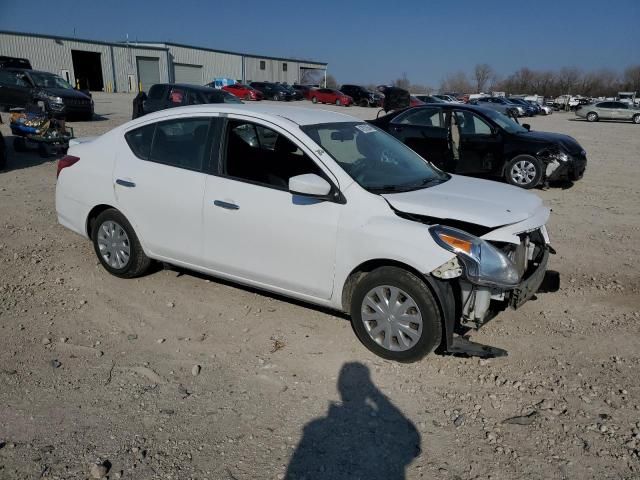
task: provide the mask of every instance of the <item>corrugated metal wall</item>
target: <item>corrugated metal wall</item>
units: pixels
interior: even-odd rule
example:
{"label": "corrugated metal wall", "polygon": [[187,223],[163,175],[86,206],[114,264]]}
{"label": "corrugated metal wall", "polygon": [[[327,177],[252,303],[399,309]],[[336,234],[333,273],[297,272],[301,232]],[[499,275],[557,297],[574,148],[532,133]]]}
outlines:
{"label": "corrugated metal wall", "polygon": [[[0,55],[14,56],[29,59],[34,69],[47,71],[61,75],[62,70],[69,70],[71,83],[75,84],[75,76],[72,59],[71,50],[79,50],[100,53],[104,85],[120,92],[128,92],[128,76],[133,74],[136,85],[139,81],[135,57],[158,58],[161,82],[174,82],[173,65],[180,64],[202,66],[204,84],[218,77],[243,79],[243,57],[244,59],[244,80],[249,81],[277,81],[292,84],[300,81],[300,67],[326,69],[326,65],[299,61],[257,57],[168,44],[116,44],[50,37],[27,34],[0,32]],[[265,61],[265,70],[260,69],[260,61]],[[282,68],[286,62],[287,72]]]}
{"label": "corrugated metal wall", "polygon": [[203,70],[203,84],[209,83],[215,78],[221,77],[238,79],[242,79],[242,56],[193,48],[188,48],[177,46],[167,45],[173,64],[184,64],[198,66],[202,66]]}

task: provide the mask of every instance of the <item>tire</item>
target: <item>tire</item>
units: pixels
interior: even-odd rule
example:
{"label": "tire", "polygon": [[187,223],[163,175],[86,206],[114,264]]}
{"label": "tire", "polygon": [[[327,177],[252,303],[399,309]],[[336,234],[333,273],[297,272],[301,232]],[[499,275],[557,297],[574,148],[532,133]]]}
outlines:
{"label": "tire", "polygon": [[318,102],[317,97],[313,96],[315,97],[312,97],[311,102],[312,100],[312,103],[316,104]]}
{"label": "tire", "polygon": [[[436,301],[430,289],[424,281],[412,273],[401,268],[388,266],[377,268],[362,278],[355,287],[351,301],[350,309],[352,326],[360,341],[371,351],[382,358],[402,362],[412,362],[421,359],[440,345],[442,337],[442,317]],[[395,296],[404,305],[409,305],[403,312],[411,312],[414,322],[406,321],[404,325],[393,317],[383,316],[382,330],[376,334],[378,323],[375,319],[376,314],[381,314],[369,306],[384,305],[384,301],[379,295],[385,296],[387,300]],[[411,336],[404,332],[413,331]],[[396,315],[404,310],[397,310]]]}
{"label": "tire", "polygon": [[587,121],[591,122],[595,122],[599,120],[599,117],[597,113],[593,112],[589,112],[586,116]]}
{"label": "tire", "polygon": [[272,96],[272,100],[274,101],[278,101],[280,100],[278,95],[276,94]]}
{"label": "tire", "polygon": [[25,152],[28,150],[27,148],[25,139],[22,137],[15,137],[13,140],[13,148],[15,152]]}
{"label": "tire", "polygon": [[[122,278],[133,278],[141,276],[147,272],[151,264],[151,260],[146,255],[131,225],[121,212],[115,209],[108,209],[99,214],[93,223],[91,234],[94,246],[94,250],[102,266],[112,275]],[[118,240],[122,243],[117,253],[108,245],[114,240]],[[129,254],[127,259],[123,253],[128,248]],[[121,239],[124,231],[125,238]],[[119,236],[113,238],[114,233]]]}
{"label": "tire", "polygon": [[505,180],[512,185],[527,189],[535,188],[541,181],[543,174],[543,166],[541,161],[534,157],[529,155],[518,155],[506,164],[505,169]]}
{"label": "tire", "polygon": [[364,99],[362,99],[361,101],[360,99],[359,106],[362,107],[369,107],[370,105],[368,100]]}
{"label": "tire", "polygon": [[640,114],[637,114],[633,116],[632,120],[634,124],[640,124]]}
{"label": "tire", "polygon": [[250,101],[251,99],[251,98],[250,94],[246,94],[244,97],[245,102],[246,101]]}
{"label": "tire", "polygon": [[343,103],[339,100],[341,99],[336,99],[335,104],[337,106],[341,106],[342,104]]}

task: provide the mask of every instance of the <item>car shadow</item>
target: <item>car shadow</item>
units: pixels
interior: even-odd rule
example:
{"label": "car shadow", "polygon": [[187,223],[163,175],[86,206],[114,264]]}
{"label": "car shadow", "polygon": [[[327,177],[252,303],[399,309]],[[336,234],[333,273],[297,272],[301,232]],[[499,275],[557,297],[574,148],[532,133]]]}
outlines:
{"label": "car shadow", "polygon": [[356,479],[379,480],[405,480],[407,466],[421,454],[421,437],[415,425],[373,383],[367,366],[357,361],[342,365],[337,384],[342,401],[330,404],[326,416],[314,419],[303,428],[303,435],[292,456],[284,478],[288,480],[348,480]]}
{"label": "car shadow", "polygon": [[16,152],[13,147],[13,140],[18,137],[12,135],[4,137],[6,145],[6,165],[4,170],[0,169],[0,174],[7,173],[13,171],[34,167],[45,163],[49,163],[55,161],[64,155],[57,155],[45,157],[41,157],[36,147],[29,147],[28,151],[24,152]]}

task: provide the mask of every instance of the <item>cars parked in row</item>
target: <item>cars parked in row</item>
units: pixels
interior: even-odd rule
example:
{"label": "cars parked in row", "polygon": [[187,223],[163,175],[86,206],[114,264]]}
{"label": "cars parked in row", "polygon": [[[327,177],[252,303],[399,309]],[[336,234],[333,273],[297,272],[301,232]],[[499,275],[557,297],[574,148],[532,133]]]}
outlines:
{"label": "cars parked in row", "polygon": [[139,108],[137,108],[138,97],[133,100],[134,108],[134,118],[154,112],[167,109],[172,108],[190,105],[219,103],[244,103],[229,92],[222,89],[217,89],[209,87],[190,84],[175,84],[167,83],[165,84],[155,84],[151,86],[148,93]]}
{"label": "cars parked in row", "polygon": [[524,113],[524,109],[513,104],[502,97],[482,97],[469,101],[469,104],[476,105],[499,112],[507,116],[516,117],[522,116]]}
{"label": "cars parked in row", "polygon": [[92,241],[97,258],[107,272],[127,279],[145,274],[154,260],[180,266],[350,314],[354,331],[365,346],[381,357],[401,361],[414,361],[440,346],[446,350],[454,344],[454,330],[463,327],[479,327],[506,307],[518,308],[558,276],[546,271],[551,248],[546,226],[550,211],[537,196],[506,185],[444,173],[397,140],[369,124],[347,115],[313,109],[294,109],[268,105],[219,105],[194,106],[158,112],[126,123],[95,139],[76,142],[57,166],[56,207],[59,223]]}
{"label": "cars parked in row", "polygon": [[341,105],[347,107],[353,105],[353,98],[338,90],[327,88],[319,88],[311,90],[308,94],[310,99],[314,103],[334,104],[339,106]]}
{"label": "cars parked in row", "polygon": [[290,101],[295,99],[293,93],[286,89],[281,85],[275,83],[269,82],[251,82],[250,85],[253,88],[259,91],[263,94],[263,98],[265,99],[277,101]]}
{"label": "cars parked in row", "polygon": [[0,106],[7,108],[24,107],[36,103],[42,103],[47,113],[58,118],[89,120],[93,119],[94,109],[94,103],[90,96],[73,88],[68,82],[59,76],[48,72],[22,68],[0,68]]}
{"label": "cars parked in row", "polygon": [[519,98],[508,98],[507,101],[513,104],[517,107],[521,107],[521,111],[520,109],[518,113],[522,112],[521,115],[526,116],[532,117],[538,113],[538,109],[523,99]]}
{"label": "cars parked in row", "polygon": [[446,103],[446,101],[434,95],[418,94],[413,95],[413,96],[424,103]]}
{"label": "cars parked in row", "polygon": [[226,91],[239,98],[247,101],[252,100],[258,101],[263,99],[264,95],[259,91],[251,86],[240,83],[234,83],[236,84],[227,85],[222,87],[222,90]]}
{"label": "cars parked in row", "polygon": [[346,95],[350,96],[355,104],[362,107],[382,107],[384,96],[379,93],[371,91],[362,86],[358,85],[345,84],[340,87],[340,91]]}
{"label": "cars parked in row", "polygon": [[369,122],[390,133],[441,169],[453,173],[488,176],[500,178],[515,186],[529,189],[548,181],[567,179],[573,181],[580,179],[584,173],[587,161],[586,153],[579,143],[570,136],[552,133],[531,131],[528,125],[520,125],[510,118],[492,109],[469,105],[442,103],[400,110]]}
{"label": "cars parked in row", "polygon": [[590,105],[584,105],[578,108],[576,112],[577,116],[585,119],[590,122],[595,122],[601,120],[607,120],[630,121],[636,124],[640,124],[640,107],[636,107],[627,103],[618,101],[606,101],[597,103]]}

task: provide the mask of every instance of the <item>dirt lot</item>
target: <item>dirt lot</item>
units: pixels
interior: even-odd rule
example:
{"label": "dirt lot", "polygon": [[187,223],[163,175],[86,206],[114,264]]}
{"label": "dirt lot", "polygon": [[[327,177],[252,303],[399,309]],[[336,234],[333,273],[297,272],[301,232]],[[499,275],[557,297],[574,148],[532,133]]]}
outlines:
{"label": "dirt lot", "polygon": [[[640,280],[638,274],[640,246],[640,127],[631,124],[576,121],[572,115],[558,113],[530,120],[534,129],[571,134],[587,149],[589,161],[585,178],[572,187],[536,191],[553,209],[549,232],[557,252],[550,264],[563,276],[560,293],[541,295],[517,311],[507,311],[474,335],[473,340],[509,350],[508,357],[485,360],[432,355],[413,365],[394,364],[373,356],[358,342],[346,317],[183,271],[164,269],[137,280],[124,281],[108,275],[98,264],[90,243],[57,225],[54,203],[55,163],[33,154],[10,154],[8,171],[0,172],[0,479],[97,478],[108,469],[108,478],[219,479],[476,479],[569,479],[640,478],[640,336]],[[79,135],[96,135],[129,119],[131,96],[96,94],[97,122],[73,124]],[[367,119],[377,110],[352,107],[339,110]],[[106,468],[92,467],[99,460]]]}

